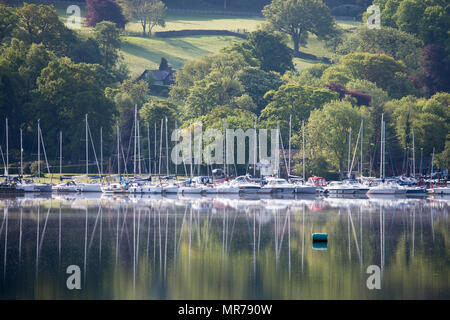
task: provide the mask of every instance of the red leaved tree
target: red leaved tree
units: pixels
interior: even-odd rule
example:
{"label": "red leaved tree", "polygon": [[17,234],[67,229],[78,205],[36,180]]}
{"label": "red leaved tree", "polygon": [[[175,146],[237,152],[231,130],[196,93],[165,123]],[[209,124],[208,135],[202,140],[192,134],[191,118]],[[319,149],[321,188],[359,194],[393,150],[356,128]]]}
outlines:
{"label": "red leaved tree", "polygon": [[86,5],[88,12],[86,19],[86,23],[88,26],[95,27],[98,22],[105,21],[110,21],[116,23],[117,27],[124,29],[127,21],[122,12],[122,8],[117,4],[115,0],[86,0]]}
{"label": "red leaved tree", "polygon": [[442,46],[434,44],[430,44],[425,47],[424,50],[421,67],[421,75],[422,81],[426,86],[429,90],[430,95],[441,91],[446,92],[450,92],[450,59],[447,54],[445,50]]}

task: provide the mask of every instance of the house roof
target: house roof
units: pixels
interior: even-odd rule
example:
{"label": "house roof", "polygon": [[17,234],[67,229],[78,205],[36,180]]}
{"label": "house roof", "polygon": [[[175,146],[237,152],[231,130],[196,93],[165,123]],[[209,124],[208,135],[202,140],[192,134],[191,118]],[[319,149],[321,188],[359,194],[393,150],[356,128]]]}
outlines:
{"label": "house roof", "polygon": [[146,79],[148,78],[148,74],[150,73],[154,81],[158,82],[162,82],[167,80],[171,75],[172,77],[175,71],[170,67],[169,67],[165,70],[151,70],[147,69],[135,80],[141,80]]}
{"label": "house roof", "polygon": [[162,70],[151,70],[152,76],[155,81],[162,81],[166,79],[170,74],[171,73],[165,70],[161,71]]}

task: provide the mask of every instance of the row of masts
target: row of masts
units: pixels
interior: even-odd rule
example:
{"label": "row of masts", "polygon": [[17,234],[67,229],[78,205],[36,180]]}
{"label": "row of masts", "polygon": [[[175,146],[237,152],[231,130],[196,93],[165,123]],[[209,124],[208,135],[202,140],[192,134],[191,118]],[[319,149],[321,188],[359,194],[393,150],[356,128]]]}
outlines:
{"label": "row of masts", "polygon": [[[161,119],[159,149],[159,161],[156,161],[157,157],[157,127],[155,122],[154,133],[154,162],[153,173],[161,175],[163,135],[164,125],[165,124],[166,175],[170,175],[169,160],[168,121],[167,117]],[[99,175],[103,177],[103,127],[100,128],[100,165],[97,157],[88,122],[88,116],[86,113],[85,118],[85,152],[86,156],[85,163],[87,177],[89,174],[89,137],[91,137],[91,142],[96,164],[98,169]],[[363,173],[363,143],[364,121],[362,117],[360,127],[354,149],[353,156],[351,156],[351,135],[353,130],[349,127],[347,177],[350,178],[353,170],[358,144],[360,141],[360,157],[359,170],[362,177]],[[133,176],[142,175],[140,129],[137,108],[135,104],[134,125],[133,123],[134,138]],[[386,124],[384,120],[384,115],[383,113],[381,118],[380,159],[380,178],[386,177],[385,165],[386,149],[385,151],[386,139]],[[282,145],[283,154],[285,161],[286,172],[289,178],[292,171],[291,164],[292,115],[289,120],[288,160],[286,161],[281,135],[278,122],[277,129]],[[127,163],[121,144],[119,123],[117,122],[116,126],[117,136],[117,174],[121,176],[121,153],[124,159],[124,167],[126,172]],[[42,146],[49,175],[50,171],[40,126],[40,120],[38,120],[38,164],[38,178],[40,183],[40,171],[41,143]],[[9,176],[9,151],[8,120],[6,117],[6,162],[0,145],[0,149],[5,168],[4,175]],[[305,164],[305,127],[304,120],[302,120],[302,175],[304,180],[306,175]],[[255,134],[255,140],[253,154],[254,158],[253,174],[256,178],[256,166],[258,155],[258,147],[256,130],[257,126],[257,120],[255,116],[254,124]],[[150,131],[150,123],[147,127],[148,151],[148,173],[152,176],[152,165]],[[412,155],[411,176],[416,177],[415,150],[415,140],[414,131],[412,131]],[[20,176],[23,176],[23,130],[20,128]],[[62,130],[59,133],[59,147],[60,151],[59,162],[59,172],[62,176],[62,161],[63,139]],[[225,158],[223,170],[227,177],[230,172]],[[227,142],[225,133],[224,138],[224,154],[227,158]],[[275,159],[276,175],[279,176],[279,159]],[[192,158],[190,164],[190,175],[192,178],[194,173]],[[184,174],[188,176],[185,160],[183,157]],[[434,148],[431,163],[431,174],[433,174]],[[228,123],[226,119],[223,129],[226,134],[228,127]],[[422,174],[422,167],[423,155],[421,153],[420,174]],[[190,136],[189,145],[191,151],[192,149],[192,135],[188,135]],[[175,175],[178,176],[178,165],[175,165]],[[178,129],[178,125],[175,121],[175,129]],[[198,172],[200,175],[200,163],[198,166]],[[193,123],[189,123],[190,130]],[[178,158],[178,149],[175,154]],[[156,166],[158,162],[158,171]]]}

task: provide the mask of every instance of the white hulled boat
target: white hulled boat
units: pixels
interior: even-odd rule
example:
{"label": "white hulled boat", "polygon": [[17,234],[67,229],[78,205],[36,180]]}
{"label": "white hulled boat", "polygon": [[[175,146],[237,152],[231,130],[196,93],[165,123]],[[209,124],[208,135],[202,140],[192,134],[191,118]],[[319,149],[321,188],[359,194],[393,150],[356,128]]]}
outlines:
{"label": "white hulled boat", "polygon": [[239,188],[239,192],[244,193],[258,193],[261,188],[262,187],[258,184],[250,180],[249,176],[239,176],[232,181],[231,185]]}
{"label": "white hulled boat", "polygon": [[119,182],[115,182],[104,186],[103,185],[101,189],[103,193],[112,194],[129,193],[127,186],[124,184]]}
{"label": "white hulled boat", "polygon": [[367,194],[374,195],[395,195],[397,192],[398,188],[397,188],[391,184],[385,183],[381,183],[377,185],[372,187],[369,187]]}
{"label": "white hulled boat", "polygon": [[288,182],[284,179],[280,178],[267,178],[267,184],[261,187],[260,191],[258,192],[265,193],[264,190],[270,190],[270,193],[294,193],[296,187],[295,185]]}

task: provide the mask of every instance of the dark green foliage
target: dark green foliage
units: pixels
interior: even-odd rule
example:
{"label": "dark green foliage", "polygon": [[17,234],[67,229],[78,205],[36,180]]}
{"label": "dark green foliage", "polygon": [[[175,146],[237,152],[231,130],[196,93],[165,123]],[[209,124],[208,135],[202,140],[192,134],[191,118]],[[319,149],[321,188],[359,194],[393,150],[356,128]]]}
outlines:
{"label": "dark green foliage", "polygon": [[273,0],[271,4],[265,6],[262,12],[270,26],[275,30],[282,32],[291,36],[294,46],[294,53],[298,54],[300,45],[305,45],[307,41],[309,33],[315,34],[320,39],[327,40],[334,34],[335,22],[331,15],[330,10],[321,0]]}
{"label": "dark green foliage", "polygon": [[260,30],[250,33],[248,40],[244,45],[251,51],[252,56],[259,60],[261,69],[265,71],[274,71],[283,74],[285,71],[293,69],[292,55],[290,50],[279,35]]}
{"label": "dark green foliage", "polygon": [[263,108],[268,104],[268,100],[264,97],[267,91],[273,90],[277,90],[281,86],[282,82],[280,78],[277,74],[269,72],[252,67],[247,67],[240,71],[237,75],[238,80],[240,81],[243,87],[245,92],[250,96],[258,108],[257,113],[259,114]]}

